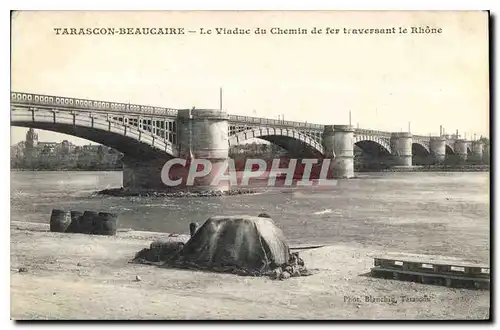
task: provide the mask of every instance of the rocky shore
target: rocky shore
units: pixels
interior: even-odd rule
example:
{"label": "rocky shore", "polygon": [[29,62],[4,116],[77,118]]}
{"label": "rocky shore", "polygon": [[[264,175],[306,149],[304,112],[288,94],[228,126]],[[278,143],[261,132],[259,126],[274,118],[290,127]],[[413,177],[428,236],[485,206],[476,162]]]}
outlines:
{"label": "rocky shore", "polygon": [[125,188],[120,188],[105,189],[94,193],[97,195],[119,197],[170,197],[174,198],[191,197],[216,197],[229,196],[240,195],[255,194],[260,190],[254,189],[233,189],[226,191],[205,191],[199,192],[179,191],[171,192],[165,191],[143,190],[134,190]]}
{"label": "rocky shore", "polygon": [[487,165],[466,165],[462,166],[422,166],[400,167],[395,167],[387,169],[383,169],[382,172],[489,172],[491,168]]}

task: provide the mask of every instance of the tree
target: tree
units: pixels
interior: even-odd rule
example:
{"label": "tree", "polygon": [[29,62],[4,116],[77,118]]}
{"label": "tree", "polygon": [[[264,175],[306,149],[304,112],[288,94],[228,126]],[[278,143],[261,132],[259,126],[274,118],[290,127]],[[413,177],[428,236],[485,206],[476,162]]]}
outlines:
{"label": "tree", "polygon": [[265,144],[261,144],[261,152],[262,154],[266,154],[268,149],[268,145]]}
{"label": "tree", "polygon": [[51,153],[51,149],[48,145],[44,145],[42,150],[41,153],[43,156],[47,156]]}
{"label": "tree", "polygon": [[102,162],[104,158],[104,153],[103,146],[101,145],[98,146],[97,154],[98,162]]}

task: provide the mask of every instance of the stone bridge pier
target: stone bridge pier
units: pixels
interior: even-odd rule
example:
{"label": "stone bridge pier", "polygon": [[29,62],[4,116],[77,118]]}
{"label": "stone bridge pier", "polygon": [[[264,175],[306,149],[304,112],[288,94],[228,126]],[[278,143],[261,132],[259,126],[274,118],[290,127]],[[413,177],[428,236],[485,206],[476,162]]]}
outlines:
{"label": "stone bridge pier", "polygon": [[350,178],[354,177],[354,128],[349,125],[326,125],[323,134],[323,142],[325,158],[332,159],[330,166],[334,178]]}
{"label": "stone bridge pier", "polygon": [[[182,190],[195,192],[212,190],[225,191],[229,189],[229,181],[221,181],[212,187],[213,178],[226,168],[227,164],[229,147],[228,140],[228,114],[218,110],[189,109],[178,111],[177,120],[177,146],[178,154],[170,157],[150,159],[132,159],[124,158],[123,183],[125,188],[129,188],[133,190],[142,190],[146,189],[175,191]],[[188,171],[191,164],[199,172],[207,171],[205,175],[195,178],[192,182],[188,182]],[[178,158],[186,161],[186,163],[173,165],[169,172],[164,163],[174,158]],[[179,182],[179,184],[170,186],[165,184],[166,175],[169,180]]]}
{"label": "stone bridge pier", "polygon": [[482,162],[483,156],[484,147],[483,149],[483,143],[479,141],[473,141],[472,144],[472,160],[476,162]]}
{"label": "stone bridge pier", "polygon": [[168,158],[148,159],[140,159],[124,156],[122,160],[123,166],[123,187],[134,190],[161,190],[165,188],[162,182],[161,175],[162,169]]}
{"label": "stone bridge pier", "polygon": [[392,155],[394,160],[394,165],[399,166],[412,167],[412,134],[408,132],[397,132],[391,134],[390,144],[391,144]]}
{"label": "stone bridge pier", "polygon": [[468,144],[466,140],[460,139],[455,141],[454,148],[455,153],[460,161],[465,162],[467,159],[467,148]]}
{"label": "stone bridge pier", "polygon": [[435,136],[430,138],[429,144],[431,157],[432,157],[433,163],[437,164],[441,164],[444,163],[446,156],[446,139],[443,137],[439,136]]}
{"label": "stone bridge pier", "polygon": [[217,110],[193,109],[191,110],[179,110],[178,115],[178,130],[179,140],[178,149],[180,158],[189,160],[193,163],[198,163],[198,171],[201,171],[206,165],[210,164],[210,172],[206,175],[197,179],[192,183],[187,183],[186,190],[191,191],[206,191],[210,190],[227,191],[230,185],[229,181],[221,181],[214,186],[211,185],[213,181],[214,177],[218,176],[220,171],[224,171],[227,164],[229,153],[229,146],[228,137],[229,127],[228,125],[229,115],[225,112]]}

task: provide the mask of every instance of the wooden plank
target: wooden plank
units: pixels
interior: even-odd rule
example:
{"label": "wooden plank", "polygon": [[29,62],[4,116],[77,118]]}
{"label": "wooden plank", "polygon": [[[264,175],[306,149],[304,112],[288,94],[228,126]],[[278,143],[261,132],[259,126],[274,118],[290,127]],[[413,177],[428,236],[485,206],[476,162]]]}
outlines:
{"label": "wooden plank", "polygon": [[304,250],[320,248],[327,246],[325,245],[306,245],[302,246],[300,245],[298,246],[290,247],[290,250]]}
{"label": "wooden plank", "polygon": [[489,269],[490,267],[489,265],[476,263],[477,262],[466,262],[462,260],[458,260],[454,259],[447,260],[446,258],[437,258],[432,256],[422,255],[408,255],[400,253],[394,253],[393,252],[394,256],[374,256],[373,258],[377,260],[396,261],[406,262],[421,263],[426,263],[436,265],[448,265],[456,267],[474,267],[484,269]]}
{"label": "wooden plank", "polygon": [[426,273],[422,273],[413,271],[403,270],[402,269],[398,270],[391,268],[385,268],[378,266],[371,268],[372,277],[382,277],[387,279],[404,280],[408,280],[414,282],[419,282],[425,284],[437,284],[449,287],[465,287],[479,289],[490,289],[490,282],[489,278],[468,277],[462,276],[457,276],[452,274]]}
{"label": "wooden plank", "polygon": [[374,258],[375,265],[383,264],[400,266],[404,263],[423,264],[428,264],[438,266],[450,267],[463,268],[482,269],[486,269],[490,270],[488,266],[475,264],[453,263],[441,263],[430,261],[423,261],[409,260],[401,258],[396,259],[380,258]]}
{"label": "wooden plank", "polygon": [[459,280],[468,280],[475,281],[488,282],[491,280],[488,278],[484,278],[468,277],[458,276],[451,274],[429,273],[422,273],[413,271],[399,270],[392,269],[379,267],[373,267],[371,270],[375,272],[379,271],[383,272],[392,273],[396,273],[412,275],[418,276],[435,277],[449,278]]}
{"label": "wooden plank", "polygon": [[464,274],[465,275],[481,277],[489,277],[489,268],[476,265],[459,265],[461,266],[450,264],[438,264],[430,262],[414,261],[380,258],[374,258],[374,265],[387,268],[408,270],[429,273],[433,272],[436,273]]}

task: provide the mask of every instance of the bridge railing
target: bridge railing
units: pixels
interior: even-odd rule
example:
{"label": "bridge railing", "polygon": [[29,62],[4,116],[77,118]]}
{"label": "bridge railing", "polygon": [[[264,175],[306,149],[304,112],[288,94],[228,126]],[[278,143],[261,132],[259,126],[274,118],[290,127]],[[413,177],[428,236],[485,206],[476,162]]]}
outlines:
{"label": "bridge railing", "polygon": [[412,136],[414,140],[422,140],[427,141],[425,140],[430,140],[431,135],[430,137],[430,135],[424,136],[426,135],[414,135]]}
{"label": "bridge railing", "polygon": [[391,133],[382,131],[365,129],[355,129],[355,134],[360,135],[374,135],[386,137],[391,137]]}
{"label": "bridge railing", "polygon": [[307,123],[305,122],[286,121],[280,120],[272,119],[256,117],[235,115],[230,115],[228,120],[232,123],[237,123],[252,124],[266,126],[271,126],[280,127],[278,126],[287,127],[291,127],[301,129],[308,129],[312,130],[323,131],[324,127],[323,125]]}
{"label": "bridge railing", "polygon": [[[392,134],[391,132],[380,131],[376,130],[360,129],[355,129],[355,134],[362,135],[374,135],[378,136],[389,137],[390,138]],[[414,140],[420,140],[427,141],[431,138],[430,137],[429,135],[416,135],[412,134],[413,141]]]}
{"label": "bridge railing", "polygon": [[157,107],[123,103],[102,101],[84,99],[55,96],[35,94],[14,92],[11,92],[11,103],[25,104],[45,106],[52,106],[61,108],[76,109],[86,109],[98,111],[119,112],[125,112],[148,115],[170,116],[168,117],[177,116],[177,109]]}
{"label": "bridge railing", "polygon": [[[29,93],[11,92],[11,103],[16,104],[26,104],[44,107],[52,107],[77,110],[86,109],[94,111],[113,112],[124,114],[128,113],[149,116],[154,116],[177,117],[178,109],[148,106],[115,102],[102,101],[85,99],[36,94]],[[229,119],[231,123],[239,123],[253,125],[280,127],[289,127],[303,130],[307,130],[323,132],[325,126],[323,125],[304,122],[288,121],[248,116],[230,115]],[[385,137],[390,137],[392,133],[383,131],[364,129],[355,129],[355,134],[362,135],[375,135]],[[429,136],[413,135],[414,139],[429,139]]]}

